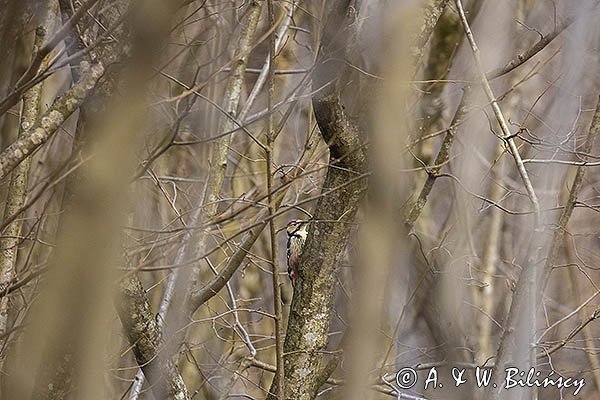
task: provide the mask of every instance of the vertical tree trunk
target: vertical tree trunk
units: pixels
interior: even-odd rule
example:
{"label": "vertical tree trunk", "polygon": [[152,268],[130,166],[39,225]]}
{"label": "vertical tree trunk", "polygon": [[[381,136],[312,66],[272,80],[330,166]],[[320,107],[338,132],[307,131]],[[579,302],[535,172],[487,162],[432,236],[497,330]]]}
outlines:
{"label": "vertical tree trunk", "polygon": [[[358,128],[351,123],[342,106],[337,82],[341,77],[339,60],[343,59],[348,35],[346,14],[348,1],[336,1],[324,25],[323,37],[316,72],[315,88],[325,87],[313,97],[313,107],[323,140],[329,148],[329,165],[314,215],[299,263],[298,280],[295,287],[284,346],[285,394],[288,399],[308,400],[314,397],[327,378],[325,373],[327,365],[323,351],[327,349],[331,316],[335,294],[336,272],[348,241],[351,225],[367,186],[367,160]],[[268,399],[275,399],[277,383],[276,377],[271,386]]]}

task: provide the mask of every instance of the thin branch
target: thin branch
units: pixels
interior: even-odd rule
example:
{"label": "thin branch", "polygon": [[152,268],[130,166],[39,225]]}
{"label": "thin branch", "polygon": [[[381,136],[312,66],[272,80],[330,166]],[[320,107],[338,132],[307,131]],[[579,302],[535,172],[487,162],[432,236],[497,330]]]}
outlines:
{"label": "thin branch", "polygon": [[[272,169],[273,159],[273,147],[275,135],[273,124],[273,98],[275,90],[274,79],[274,75],[277,40],[282,43],[283,37],[276,38],[273,31],[269,41],[269,52],[266,65],[268,86],[267,97],[267,107],[269,112],[267,119],[267,135],[265,168],[268,198],[269,231],[270,243],[272,273],[273,299],[275,315],[275,330],[277,377],[277,385],[276,387],[277,399],[281,400],[285,400],[284,382],[285,378],[284,373],[283,354],[284,356],[283,339],[283,327],[284,323],[283,318],[280,275],[278,265],[278,250],[276,234],[277,233],[273,216],[276,210],[273,203],[273,173]],[[267,0],[268,16],[268,22],[270,26],[274,26],[275,20],[272,0]],[[292,13],[290,12],[288,23],[290,22]],[[258,81],[254,89],[259,88]]]}
{"label": "thin branch", "polygon": [[462,24],[475,59],[482,86],[487,97],[491,104],[492,109],[502,131],[502,138],[508,145],[511,154],[516,164],[517,168],[535,212],[536,216],[535,225],[537,229],[541,224],[540,206],[539,201],[525,167],[517,146],[511,133],[502,111],[500,108],[484,71],[479,49],[474,38],[464,11],[461,0],[456,0],[456,4]]}

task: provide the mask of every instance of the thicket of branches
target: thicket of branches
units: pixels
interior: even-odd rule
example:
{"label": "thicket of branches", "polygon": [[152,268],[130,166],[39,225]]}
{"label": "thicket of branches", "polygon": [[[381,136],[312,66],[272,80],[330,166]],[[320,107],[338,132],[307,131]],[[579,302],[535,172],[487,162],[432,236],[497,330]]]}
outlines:
{"label": "thicket of branches", "polygon": [[[533,0],[313,1],[291,0],[146,0],[0,0],[0,294],[0,397],[8,399],[385,399],[428,399],[573,398],[574,387],[506,387],[506,368],[585,381],[579,397],[592,399],[600,393],[598,236],[597,133],[600,128],[599,9],[594,1]],[[293,219],[309,220],[309,232],[299,263],[298,283],[293,288],[286,274],[286,224]],[[494,370],[491,382],[479,388],[474,375],[478,368]],[[411,367],[418,382],[409,388],[397,372]],[[466,382],[455,386],[456,370],[464,370]],[[435,385],[423,386],[434,370],[439,375]]]}

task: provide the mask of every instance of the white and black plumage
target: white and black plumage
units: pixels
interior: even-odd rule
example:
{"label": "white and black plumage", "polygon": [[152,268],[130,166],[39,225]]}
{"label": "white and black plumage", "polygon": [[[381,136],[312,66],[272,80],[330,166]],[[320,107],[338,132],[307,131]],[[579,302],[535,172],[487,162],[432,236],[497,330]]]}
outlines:
{"label": "white and black plumage", "polygon": [[298,263],[302,250],[305,241],[308,233],[308,221],[300,220],[293,220],[288,223],[286,230],[288,235],[287,246],[287,254],[288,274],[293,285],[295,285],[298,274]]}

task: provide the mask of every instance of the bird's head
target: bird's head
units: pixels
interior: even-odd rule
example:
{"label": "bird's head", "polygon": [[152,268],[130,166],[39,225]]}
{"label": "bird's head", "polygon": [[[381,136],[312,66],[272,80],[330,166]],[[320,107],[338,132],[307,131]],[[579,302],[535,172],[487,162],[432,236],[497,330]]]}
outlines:
{"label": "bird's head", "polygon": [[293,235],[298,235],[304,238],[306,237],[308,225],[308,221],[304,220],[293,220],[288,223],[288,224],[286,229],[288,237],[295,236]]}

